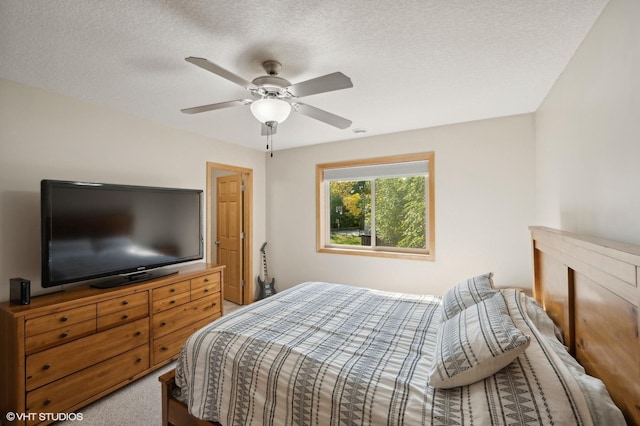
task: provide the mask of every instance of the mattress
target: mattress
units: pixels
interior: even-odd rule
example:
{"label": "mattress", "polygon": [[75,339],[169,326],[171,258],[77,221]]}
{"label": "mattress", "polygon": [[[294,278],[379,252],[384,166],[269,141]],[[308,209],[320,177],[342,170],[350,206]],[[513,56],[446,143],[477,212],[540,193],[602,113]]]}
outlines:
{"label": "mattress", "polygon": [[594,418],[619,422],[615,409],[602,413],[571,371],[528,314],[524,294],[509,289],[503,292],[511,316],[517,327],[531,337],[531,343],[524,353],[498,373],[470,385],[447,389],[435,389],[428,384],[436,342],[436,329],[442,320],[441,297],[385,292],[331,283],[308,282],[287,290],[228,315],[201,329],[188,339],[176,363],[176,384],[181,388],[180,397],[194,416],[226,425],[352,425],[547,424],[591,425]]}

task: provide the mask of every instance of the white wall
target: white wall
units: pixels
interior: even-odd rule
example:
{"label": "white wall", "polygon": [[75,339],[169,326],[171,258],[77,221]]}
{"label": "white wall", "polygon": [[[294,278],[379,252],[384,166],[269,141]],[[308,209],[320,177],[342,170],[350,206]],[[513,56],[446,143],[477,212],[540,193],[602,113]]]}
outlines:
{"label": "white wall", "polygon": [[640,245],[640,0],[612,0],[608,5],[548,95],[536,114],[536,152],[537,220],[539,224]]}
{"label": "white wall", "polygon": [[[531,258],[528,227],[534,218],[534,125],[533,114],[510,117],[473,122],[279,151],[267,160],[267,227],[269,272],[276,280],[276,288],[280,290],[308,280],[338,282],[367,287],[416,293],[441,294],[460,280],[474,274],[495,271],[496,285],[531,287]],[[435,172],[436,260],[431,262],[321,253],[316,253],[315,165],[321,163],[427,151],[435,151]]]}
{"label": "white wall", "polygon": [[[254,169],[254,235],[257,241],[264,240],[265,220],[263,213],[265,204],[265,153],[217,141],[111,110],[50,93],[0,78],[0,302],[9,299],[9,277],[21,277],[31,280],[32,294],[41,293],[39,255],[40,238],[39,185],[41,179],[79,180],[140,185],[178,187],[206,189],[206,161]],[[255,258],[254,271],[260,271],[260,258]]]}

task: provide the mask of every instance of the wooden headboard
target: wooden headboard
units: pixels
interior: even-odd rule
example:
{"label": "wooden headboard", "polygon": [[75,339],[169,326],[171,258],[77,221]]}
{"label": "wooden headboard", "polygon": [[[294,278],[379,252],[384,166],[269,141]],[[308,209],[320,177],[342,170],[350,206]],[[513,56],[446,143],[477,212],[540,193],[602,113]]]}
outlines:
{"label": "wooden headboard", "polygon": [[640,298],[640,247],[542,227],[530,227],[533,245],[534,275],[534,297],[542,303],[549,315],[561,329],[570,352],[590,375],[600,378],[605,384],[614,401],[623,412],[629,424],[640,425],[640,346],[638,333],[640,325],[638,310]]}

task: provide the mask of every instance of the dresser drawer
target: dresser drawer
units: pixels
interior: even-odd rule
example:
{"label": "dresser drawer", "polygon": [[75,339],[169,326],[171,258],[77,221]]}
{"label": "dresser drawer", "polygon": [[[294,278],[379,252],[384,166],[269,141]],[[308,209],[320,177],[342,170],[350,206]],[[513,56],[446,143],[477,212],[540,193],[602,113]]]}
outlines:
{"label": "dresser drawer", "polygon": [[28,354],[50,347],[66,343],[88,335],[93,334],[96,330],[96,320],[94,316],[92,319],[77,323],[69,324],[60,328],[48,332],[26,337],[25,342],[25,351]]}
{"label": "dresser drawer", "polygon": [[148,291],[137,293],[112,299],[98,303],[98,317],[109,315],[120,312],[124,310],[144,305],[148,306]]}
{"label": "dresser drawer", "polygon": [[156,364],[176,356],[178,355],[188,337],[193,333],[221,316],[219,312],[212,316],[191,324],[184,328],[154,340],[153,347],[153,363]]}
{"label": "dresser drawer", "polygon": [[183,304],[188,303],[191,299],[190,291],[185,292],[177,293],[169,297],[157,300],[154,299],[153,306],[153,312],[155,313],[160,312],[164,310],[170,309]]}
{"label": "dresser drawer", "polygon": [[97,324],[98,330],[102,330],[130,322],[148,316],[148,303],[144,304],[110,314],[98,317]]}
{"label": "dresser drawer", "polygon": [[195,288],[192,287],[191,294],[191,299],[194,300],[210,295],[213,295],[220,292],[220,282],[212,282]]}
{"label": "dresser drawer", "polygon": [[96,314],[96,304],[92,304],[76,308],[62,311],[40,317],[27,320],[25,324],[25,335],[28,337],[65,327],[92,319],[95,320]]}
{"label": "dresser drawer", "polygon": [[220,298],[218,294],[202,298],[184,305],[153,315],[153,333],[154,339],[161,337],[185,327],[192,323],[208,317],[212,317],[215,314],[220,312]]}
{"label": "dresser drawer", "polygon": [[65,411],[69,408],[121,382],[125,381],[149,368],[149,345],[144,345],[109,359],[35,390],[27,393],[26,406],[26,411],[35,413],[46,412],[56,413]]}
{"label": "dresser drawer", "polygon": [[149,320],[145,318],[132,323],[127,324],[65,344],[37,353],[27,356],[26,361],[26,390],[32,390],[72,373],[142,345],[149,342]]}
{"label": "dresser drawer", "polygon": [[181,293],[188,293],[190,290],[190,281],[184,281],[176,283],[170,285],[161,287],[153,290],[153,298],[154,302],[160,299],[171,297]]}
{"label": "dresser drawer", "polygon": [[154,341],[153,348],[153,359],[154,365],[177,355],[180,351],[186,340],[194,331],[191,327],[187,327],[187,328],[179,330]]}
{"label": "dresser drawer", "polygon": [[220,273],[216,272],[211,274],[200,277],[195,278],[191,280],[191,289],[200,288],[198,287],[208,286],[212,284],[220,284]]}

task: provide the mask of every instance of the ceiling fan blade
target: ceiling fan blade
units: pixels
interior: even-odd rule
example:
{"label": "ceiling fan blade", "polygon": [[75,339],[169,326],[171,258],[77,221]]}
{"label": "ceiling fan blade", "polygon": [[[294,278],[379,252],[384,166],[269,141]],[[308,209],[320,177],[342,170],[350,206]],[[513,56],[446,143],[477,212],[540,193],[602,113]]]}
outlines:
{"label": "ceiling fan blade", "polygon": [[271,130],[265,123],[262,123],[261,134],[263,136],[272,135],[277,133],[277,122],[271,126]]}
{"label": "ceiling fan blade", "polygon": [[351,126],[352,121],[312,106],[301,103],[294,103],[292,105],[296,111],[300,113],[338,128],[341,129],[345,129]]}
{"label": "ceiling fan blade", "polygon": [[188,114],[192,114],[210,111],[220,109],[236,106],[245,105],[249,105],[252,101],[248,99],[239,99],[241,100],[236,100],[218,103],[199,106],[185,109],[181,109],[181,112]]}
{"label": "ceiling fan blade", "polygon": [[351,79],[340,72],[336,72],[331,74],[330,74],[305,81],[291,85],[287,89],[291,94],[297,97],[301,97],[332,91],[344,89],[353,87]]}
{"label": "ceiling fan blade", "polygon": [[203,58],[193,57],[186,57],[185,60],[197,66],[213,73],[228,80],[241,86],[247,89],[252,90],[259,89],[256,85],[249,81],[244,79],[233,73]]}

